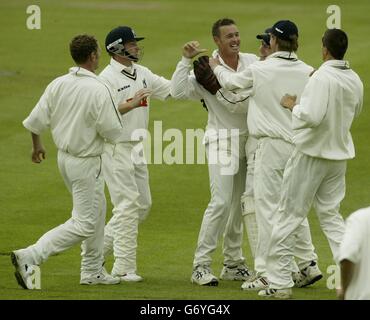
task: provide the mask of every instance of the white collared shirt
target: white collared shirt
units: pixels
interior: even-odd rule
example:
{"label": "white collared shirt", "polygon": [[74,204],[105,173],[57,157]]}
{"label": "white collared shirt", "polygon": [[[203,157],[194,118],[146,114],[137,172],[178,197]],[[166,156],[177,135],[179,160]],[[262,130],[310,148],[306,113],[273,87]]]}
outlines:
{"label": "white collared shirt", "polygon": [[[177,66],[171,80],[171,95],[177,99],[181,99],[204,100],[208,110],[208,121],[205,136],[205,142],[210,141],[218,140],[218,134],[220,129],[228,129],[228,136],[232,133],[230,129],[239,129],[239,135],[247,135],[248,132],[245,114],[231,113],[225,105],[218,101],[217,97],[208,92],[205,88],[197,82],[192,69],[191,59],[183,57]],[[239,53],[239,58],[237,71],[235,71],[225,64],[219,56],[219,58],[223,66],[233,73],[243,71],[251,64],[258,60],[257,56],[253,54],[243,53]],[[213,57],[218,56],[218,52],[216,49],[213,53]]]}
{"label": "white collared shirt", "polygon": [[81,67],[74,67],[70,69],[68,74],[57,78],[48,85],[44,93],[30,114],[23,122],[24,127],[30,131],[38,135],[47,128],[50,127],[53,139],[58,149],[77,157],[88,157],[101,155],[103,151],[104,139],[115,142],[122,133],[122,124],[119,116],[113,103],[111,94],[107,86],[99,80],[95,74]]}
{"label": "white collared shirt", "polygon": [[247,92],[249,92],[248,126],[249,134],[257,138],[268,137],[282,139],[291,143],[293,134],[292,125],[292,117],[291,112],[280,105],[280,101],[283,95],[287,93],[300,97],[313,69],[312,67],[297,59],[296,54],[284,51],[279,51],[268,56],[266,60],[255,62],[242,72],[234,73],[230,72],[221,66],[217,66],[214,71],[222,87],[229,90],[242,89],[245,97]]}
{"label": "white collared shirt", "polygon": [[170,81],[153,73],[147,68],[138,64],[134,63],[129,68],[123,65],[111,58],[110,62],[100,74],[99,77],[112,89],[114,96],[114,100],[117,106],[121,103],[127,102],[133,98],[136,92],[144,88],[152,89],[153,94],[147,100],[147,106],[143,106],[132,110],[121,116],[124,127],[123,132],[119,140],[120,142],[135,141],[139,141],[145,138],[145,133],[148,128],[149,118],[150,99],[153,98],[163,100],[170,96]]}
{"label": "white collared shirt", "polygon": [[362,108],[363,100],[363,85],[359,77],[353,70],[349,69],[348,62],[341,60],[329,60],[322,64],[320,68],[316,71],[310,79],[298,104],[294,107],[293,112],[294,143],[301,152],[314,157],[335,160],[344,160],[354,158],[355,154],[354,146],[350,130],[353,119],[359,114]]}

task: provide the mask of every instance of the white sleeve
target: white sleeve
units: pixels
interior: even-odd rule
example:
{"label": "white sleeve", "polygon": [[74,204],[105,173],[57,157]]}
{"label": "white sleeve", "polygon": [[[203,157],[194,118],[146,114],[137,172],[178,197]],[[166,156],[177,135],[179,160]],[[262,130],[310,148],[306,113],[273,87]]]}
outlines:
{"label": "white sleeve", "polygon": [[159,99],[160,100],[164,100],[170,96],[170,91],[171,85],[170,80],[167,79],[163,77],[157,75],[153,73],[151,73],[151,88],[153,91],[151,98]]}
{"label": "white sleeve", "polygon": [[121,135],[123,126],[122,125],[121,118],[117,110],[112,96],[110,90],[106,87],[106,91],[103,91],[103,93],[99,100],[101,105],[98,105],[98,113],[96,123],[96,127],[98,134],[112,143],[116,143],[118,139]]}
{"label": "white sleeve", "polygon": [[235,93],[222,88],[217,91],[216,96],[217,100],[232,113],[247,113],[249,104],[250,91],[244,90],[246,91],[242,91],[239,93]]}
{"label": "white sleeve", "polygon": [[359,98],[359,102],[356,108],[355,113],[355,117],[358,117],[362,110],[363,104],[363,84],[360,79],[359,82],[360,80],[360,89]]}
{"label": "white sleeve", "polygon": [[362,234],[361,221],[355,216],[351,215],[346,221],[346,227],[345,231],[344,236],[341,243],[340,250],[339,261],[345,260],[349,260],[355,264],[358,263],[361,258],[361,239],[364,235]]}
{"label": "white sleeve", "polygon": [[216,76],[219,82],[222,87],[228,90],[241,89],[251,89],[253,86],[253,75],[251,69],[248,67],[244,70],[240,72],[233,72],[227,69],[223,66],[219,65],[214,69],[214,73]]}
{"label": "white sleeve", "polygon": [[116,106],[123,102],[121,99],[119,92],[115,88],[113,81],[113,75],[111,78],[106,75],[108,74],[105,74],[101,73],[98,77],[98,79],[104,86],[108,88],[111,95]]}
{"label": "white sleeve", "polygon": [[326,113],[328,108],[329,96],[329,82],[325,79],[319,77],[314,74],[309,80],[302,94],[299,104],[294,107],[292,113],[292,122],[294,130],[306,128],[311,128],[315,127],[319,125],[323,119]]}
{"label": "white sleeve", "polygon": [[191,59],[186,58],[182,56],[182,60],[178,63],[175,71],[171,79],[171,87],[170,91],[173,98],[178,99],[189,99],[198,100],[203,98],[198,94],[196,86],[196,81],[194,75],[190,75],[191,65]]}
{"label": "white sleeve", "polygon": [[30,114],[23,122],[23,126],[30,131],[35,134],[40,135],[42,131],[43,131],[50,126],[50,120],[51,114],[50,110],[51,90],[49,85],[34,108]]}

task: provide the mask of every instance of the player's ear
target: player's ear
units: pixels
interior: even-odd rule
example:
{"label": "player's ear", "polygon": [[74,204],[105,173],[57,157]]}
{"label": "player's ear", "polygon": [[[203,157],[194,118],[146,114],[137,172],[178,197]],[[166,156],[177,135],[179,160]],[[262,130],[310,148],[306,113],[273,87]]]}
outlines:
{"label": "player's ear", "polygon": [[98,52],[95,51],[91,53],[89,57],[89,60],[92,62],[94,62],[98,60],[99,58]]}
{"label": "player's ear", "polygon": [[220,41],[219,37],[215,36],[213,36],[213,39],[216,45],[217,45],[221,42]]}
{"label": "player's ear", "polygon": [[325,62],[326,58],[329,54],[329,53],[328,49],[324,46],[322,46],[322,57]]}

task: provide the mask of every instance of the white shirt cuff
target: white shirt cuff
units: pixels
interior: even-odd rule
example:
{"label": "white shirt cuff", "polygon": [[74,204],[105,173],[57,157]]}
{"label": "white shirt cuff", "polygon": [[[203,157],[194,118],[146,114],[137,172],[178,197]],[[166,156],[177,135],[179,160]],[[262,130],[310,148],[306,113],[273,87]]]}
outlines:
{"label": "white shirt cuff", "polygon": [[192,60],[192,59],[182,56],[181,62],[186,65],[190,65]]}

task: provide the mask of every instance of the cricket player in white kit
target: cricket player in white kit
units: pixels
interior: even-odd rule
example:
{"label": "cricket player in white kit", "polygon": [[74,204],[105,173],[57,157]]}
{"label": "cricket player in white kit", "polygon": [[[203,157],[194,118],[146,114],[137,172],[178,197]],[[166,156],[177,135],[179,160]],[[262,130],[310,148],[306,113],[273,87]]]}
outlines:
{"label": "cricket player in white kit", "polygon": [[[247,169],[244,194],[242,194],[241,201],[242,214],[246,229],[252,257],[255,258],[255,254],[258,240],[258,228],[255,215],[254,193],[253,189],[255,152],[257,148],[257,144],[258,140],[252,136],[249,136],[245,146],[245,150],[247,157]],[[221,88],[216,94],[217,99],[224,105],[227,107],[230,112],[235,113],[247,114],[249,105],[249,91],[242,91],[234,93]],[[257,35],[256,38],[261,40],[259,51],[259,61],[265,60],[267,56],[271,54],[271,48],[269,43],[270,39],[269,33],[266,33]]]}
{"label": "cricket player in white kit", "polygon": [[127,113],[121,116],[124,124],[124,129],[116,144],[106,143],[103,158],[103,170],[113,206],[113,216],[105,227],[104,252],[105,256],[113,252],[115,258],[112,275],[120,277],[124,281],[141,281],[142,277],[137,274],[136,256],[137,248],[138,224],[147,217],[152,204],[149,182],[149,178],[147,166],[143,156],[143,142],[148,128],[150,103],[149,94],[153,98],[163,100],[170,96],[170,81],[155,74],[147,68],[136,63],[140,57],[141,50],[136,43],[144,38],[136,36],[133,30],[127,26],[120,26],[109,32],[105,42],[107,52],[112,56],[109,64],[98,76],[112,89],[115,102],[126,105]]}
{"label": "cricket player in white kit", "polygon": [[[205,50],[200,48],[198,42],[193,41],[186,44],[183,48],[183,56],[176,68],[171,81],[171,94],[174,98],[181,99],[204,100],[208,110],[208,120],[204,140],[208,162],[211,198],[203,217],[193,264],[193,270],[191,278],[192,282],[199,285],[218,285],[218,278],[212,274],[211,265],[212,259],[211,255],[216,249],[219,240],[224,232],[223,252],[224,256],[224,266],[221,273],[220,278],[224,280],[246,280],[251,276],[250,272],[245,264],[245,259],[242,252],[242,241],[243,231],[240,200],[245,185],[246,165],[245,145],[247,140],[248,134],[245,114],[237,114],[229,112],[225,106],[218,101],[215,95],[211,93],[198,83],[191,69],[191,59]],[[239,53],[240,41],[238,28],[232,19],[220,19],[213,25],[212,32],[214,40],[219,49],[212,54],[220,57],[221,63],[231,72],[242,71],[259,58],[253,54]],[[226,163],[225,159],[230,158],[234,167],[229,173]],[[216,155],[218,161],[213,161]]]}
{"label": "cricket player in white kit", "polygon": [[11,254],[12,262],[16,269],[15,275],[18,282],[24,289],[35,289],[35,283],[31,280],[36,270],[36,266],[47,260],[49,256],[59,253],[82,241],[81,284],[115,284],[120,282],[120,278],[114,278],[102,272],[103,252],[103,236],[105,220],[105,209],[104,182],[101,172],[101,155],[103,151],[104,139],[115,142],[122,133],[122,125],[108,88],[93,72],[97,69],[100,53],[100,49],[95,38],[87,35],[75,36],[70,45],[70,52],[77,65],[69,70],[69,73],[56,79],[49,84],[36,106],[23,124],[31,132],[33,143],[32,161],[39,164],[45,157],[45,150],[41,142],[40,133],[50,126],[53,139],[58,149],[58,167],[68,190],[72,195],[73,204],[72,217],[63,224],[46,233],[34,244],[26,248],[15,251]]}
{"label": "cricket player in white kit", "polygon": [[341,29],[326,30],[322,40],[323,44],[322,52],[324,63],[311,77],[302,95],[292,88],[286,91],[287,95],[282,99],[281,104],[286,108],[292,110],[295,148],[284,173],[281,199],[278,211],[278,219],[272,230],[271,243],[268,261],[270,287],[259,294],[281,298],[290,298],[293,283],[289,269],[292,258],[292,253],[296,241],[295,236],[297,229],[307,218],[308,212],[313,204],[319,219],[321,227],[328,240],[334,259],[338,263],[340,255],[340,245],[343,238],[345,227],[343,219],[339,212],[340,204],[345,194],[345,176],[347,160],[354,158],[355,152],[350,130],[354,117],[358,116],[361,110],[363,101],[363,85],[359,77],[349,66],[348,62],[343,60],[348,44],[347,36]]}
{"label": "cricket player in white kit", "polygon": [[[277,210],[281,192],[282,178],[285,166],[293,150],[292,138],[293,134],[291,122],[291,115],[288,110],[282,109],[278,98],[288,90],[292,90],[300,96],[313,68],[300,61],[295,53],[297,49],[298,30],[295,24],[288,20],[283,20],[276,23],[270,30],[270,45],[273,53],[268,56],[265,61],[259,61],[249,66],[246,70],[236,73],[230,72],[220,64],[217,59],[210,60],[210,64],[222,87],[231,90],[240,89],[249,90],[250,98],[247,123],[250,135],[259,140],[255,156],[254,177],[254,193],[255,207],[258,229],[258,239],[255,260],[255,266],[258,276],[255,280],[245,282],[241,288],[245,290],[258,290],[268,287],[268,272],[266,262],[272,229],[277,219]],[[297,258],[298,269],[302,270],[310,266],[316,268],[318,273],[322,276],[316,265],[317,257],[313,247],[307,219],[302,221],[296,233],[297,243],[294,249],[294,254]],[[289,273],[297,272],[297,266],[292,263],[289,267]]]}
{"label": "cricket player in white kit", "polygon": [[359,210],[350,215],[346,220],[345,232],[341,244],[339,258],[341,269],[341,288],[339,298],[347,300],[370,300],[370,224],[370,207]]}

